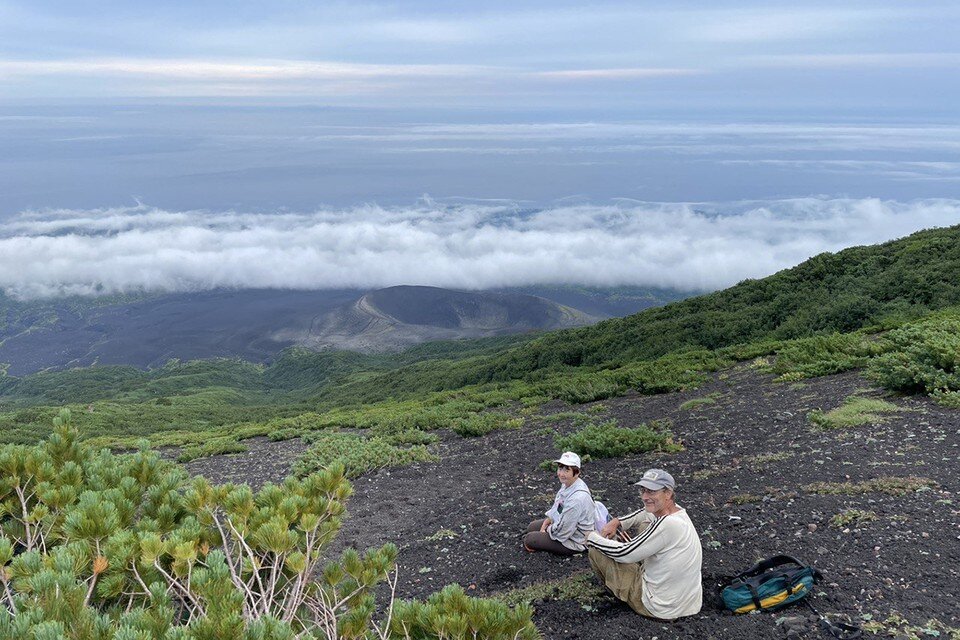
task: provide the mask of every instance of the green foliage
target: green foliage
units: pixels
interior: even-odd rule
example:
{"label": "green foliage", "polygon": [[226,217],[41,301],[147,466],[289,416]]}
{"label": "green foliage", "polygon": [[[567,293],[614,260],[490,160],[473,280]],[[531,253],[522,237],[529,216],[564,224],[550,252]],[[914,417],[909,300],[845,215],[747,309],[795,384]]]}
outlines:
{"label": "green foliage", "polygon": [[858,482],[819,482],[802,486],[803,491],[807,493],[834,495],[854,495],[870,493],[884,493],[896,496],[901,496],[920,491],[932,489],[938,486],[936,482],[927,478],[887,476]]}
{"label": "green foliage", "polygon": [[178,456],[178,462],[187,462],[198,458],[237,453],[242,453],[248,451],[248,447],[231,437],[223,437],[210,440],[200,445],[196,445],[184,448]]}
{"label": "green foliage", "polygon": [[421,462],[430,462],[438,459],[426,446],[419,444],[403,448],[392,444],[382,437],[366,437],[358,435],[342,433],[316,433],[307,438],[314,443],[295,465],[294,470],[297,475],[304,476],[335,464],[341,465],[347,477],[356,477],[378,468],[400,466]]}
{"label": "green foliage", "polygon": [[883,414],[887,414],[901,411],[900,407],[884,400],[859,396],[847,397],[842,406],[825,413],[819,410],[815,410],[808,415],[810,422],[818,427],[826,429],[836,429],[860,426],[866,424],[876,424],[883,421]]}
{"label": "green foliage", "polygon": [[581,455],[589,455],[594,458],[620,457],[631,454],[652,451],[677,451],[682,448],[673,441],[672,434],[664,427],[652,428],[644,424],[634,428],[618,427],[616,420],[610,420],[602,423],[589,425],[570,435],[555,438],[555,447],[563,451],[574,451]]}
{"label": "green foliage", "polygon": [[878,515],[875,512],[856,509],[849,509],[833,516],[830,520],[830,525],[836,527],[841,528],[853,525],[857,525],[876,520]]}
{"label": "green foliage", "polygon": [[414,631],[416,638],[537,638],[529,607],[510,609],[500,602],[467,598],[458,587],[449,587],[426,602],[399,602],[388,619],[376,621],[375,588],[385,580],[395,581],[397,550],[392,544],[362,553],[349,549],[334,561],[323,551],[337,534],[351,489],[340,464],[302,478],[289,477],[280,485],[267,484],[256,494],[246,485],[211,486],[203,477],[190,480],[180,468],[146,449],[127,455],[115,455],[80,442],[66,410],[56,418],[53,436],[35,446],[11,445],[0,446],[0,638],[96,640],[200,640],[226,638],[249,640],[293,640],[297,637],[350,639],[408,638],[404,631]]}
{"label": "green foliage", "polygon": [[873,360],[868,368],[869,373],[879,382],[887,388],[908,393],[946,393],[960,391],[960,316],[940,314],[923,321],[907,325],[889,332],[883,339],[888,347],[887,352]]}
{"label": "green foliage", "polygon": [[487,413],[473,414],[464,418],[459,418],[453,421],[450,428],[456,433],[466,437],[475,437],[485,435],[491,431],[503,429],[516,429],[521,427],[524,422],[522,418],[514,418],[506,414],[495,412],[485,412]]}
{"label": "green foliage", "polygon": [[776,350],[776,362],[771,369],[779,375],[779,381],[790,382],[805,378],[829,375],[864,366],[870,358],[883,351],[884,345],[859,332],[850,334],[830,334],[795,340],[786,342]]}
{"label": "green foliage", "polygon": [[[793,269],[717,292],[596,325],[544,335],[423,345],[402,354],[369,356],[337,352],[287,351],[268,367],[232,360],[173,363],[148,372],[122,367],[103,367],[0,378],[0,442],[32,443],[47,436],[60,403],[68,402],[81,435],[100,445],[131,447],[146,436],[153,446],[182,446],[199,456],[205,443],[272,434],[273,438],[290,438],[315,430],[335,427],[369,429],[379,436],[476,423],[470,416],[498,406],[533,407],[554,399],[576,405],[633,391],[650,394],[692,389],[705,382],[708,374],[744,360],[759,359],[785,382],[865,366],[883,385],[899,391],[928,393],[947,406],[960,404],[956,358],[960,309],[948,309],[960,301],[960,227],[923,232],[897,242],[818,256]],[[942,310],[924,321],[903,325],[934,310]]]}
{"label": "green foliage", "polygon": [[721,395],[720,393],[713,393],[706,396],[689,400],[681,404],[679,408],[682,410],[690,410],[709,405],[715,404],[717,400]]}
{"label": "green foliage", "polygon": [[581,571],[572,574],[568,574],[554,580],[535,583],[529,586],[504,592],[493,597],[509,605],[530,604],[551,600],[571,600],[583,605],[589,606],[601,599],[606,593],[606,589],[598,584],[592,571]]}
{"label": "green foliage", "polygon": [[431,595],[425,603],[402,601],[398,602],[394,611],[395,616],[390,628],[391,638],[404,639],[411,638],[436,638],[446,640],[472,640],[479,637],[488,640],[537,640],[541,637],[531,621],[532,611],[529,605],[521,603],[513,609],[500,601],[467,597],[460,585],[449,585],[439,592]]}

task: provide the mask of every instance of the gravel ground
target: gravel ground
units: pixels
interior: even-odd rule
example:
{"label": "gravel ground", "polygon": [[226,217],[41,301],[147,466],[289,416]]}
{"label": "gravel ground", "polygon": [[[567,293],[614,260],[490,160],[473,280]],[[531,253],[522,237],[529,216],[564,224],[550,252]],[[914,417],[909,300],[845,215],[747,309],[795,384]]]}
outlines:
{"label": "gravel ground", "polygon": [[[933,619],[954,628],[960,627],[960,501],[959,490],[960,414],[920,397],[888,397],[854,372],[791,384],[773,383],[771,377],[742,365],[689,392],[650,396],[632,395],[574,408],[630,426],[666,418],[685,449],[677,454],[649,454],[595,461],[584,466],[584,479],[615,515],[640,505],[634,482],[649,466],[667,468],[678,481],[678,503],[687,509],[703,539],[705,604],[701,614],[669,624],[643,619],[606,594],[590,600],[556,599],[535,602],[535,622],[547,639],[690,638],[752,638],[821,637],[805,608],[743,616],[723,615],[715,592],[720,579],[764,557],[787,552],[817,566],[826,575],[811,601],[822,611],[858,622],[887,620],[894,612],[913,625],[924,627]],[[547,509],[558,484],[552,473],[537,469],[539,462],[556,456],[552,436],[575,430],[569,420],[547,423],[531,418],[521,431],[503,431],[474,440],[439,431],[441,462],[375,472],[355,480],[347,520],[334,550],[395,542],[400,547],[399,597],[423,597],[447,584],[460,583],[474,595],[491,595],[589,570],[585,556],[564,559],[522,552],[519,543],[524,526]],[[256,438],[248,453],[193,461],[186,468],[216,481],[245,481],[257,486],[282,479],[305,446],[298,441],[274,442]],[[812,409],[832,410],[853,394],[885,398],[903,409],[877,424],[832,431],[815,430],[806,419]],[[877,478],[914,476],[934,481],[935,487],[898,496],[877,491],[820,495],[802,489],[812,482],[861,482]],[[831,518],[850,509],[873,513],[875,520],[841,526],[831,525]],[[682,402],[716,393],[714,403],[681,410]],[[572,410],[561,403],[550,403],[540,415]]]}

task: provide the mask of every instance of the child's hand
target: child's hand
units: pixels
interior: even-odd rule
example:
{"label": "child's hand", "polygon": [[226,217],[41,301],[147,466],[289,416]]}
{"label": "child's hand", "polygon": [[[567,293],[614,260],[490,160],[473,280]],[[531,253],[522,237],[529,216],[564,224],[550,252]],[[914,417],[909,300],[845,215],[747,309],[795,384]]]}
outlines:
{"label": "child's hand", "polygon": [[549,518],[545,518],[541,526],[540,531],[542,532],[546,532],[547,528],[553,523],[551,519]]}

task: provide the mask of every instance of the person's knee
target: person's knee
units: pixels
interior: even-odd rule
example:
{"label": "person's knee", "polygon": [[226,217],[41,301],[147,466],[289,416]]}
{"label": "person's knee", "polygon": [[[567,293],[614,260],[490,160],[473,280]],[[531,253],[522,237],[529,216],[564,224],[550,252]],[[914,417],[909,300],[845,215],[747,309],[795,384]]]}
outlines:
{"label": "person's knee", "polygon": [[526,530],[528,533],[540,531],[542,525],[544,520],[540,519],[536,520],[530,522]]}

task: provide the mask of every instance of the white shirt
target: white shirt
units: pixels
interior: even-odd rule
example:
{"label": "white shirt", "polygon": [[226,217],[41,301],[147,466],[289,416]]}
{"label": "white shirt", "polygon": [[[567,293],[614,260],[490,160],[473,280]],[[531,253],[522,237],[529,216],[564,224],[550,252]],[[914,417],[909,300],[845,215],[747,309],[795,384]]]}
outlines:
{"label": "white shirt", "polygon": [[619,519],[624,529],[630,529],[642,522],[650,522],[649,526],[635,538],[625,543],[604,538],[594,531],[587,536],[587,545],[598,550],[619,563],[643,562],[642,600],[645,607],[656,617],[669,620],[698,613],[702,606],[702,549],[697,532],[685,509],[680,508],[678,512],[658,518],[643,509]]}

